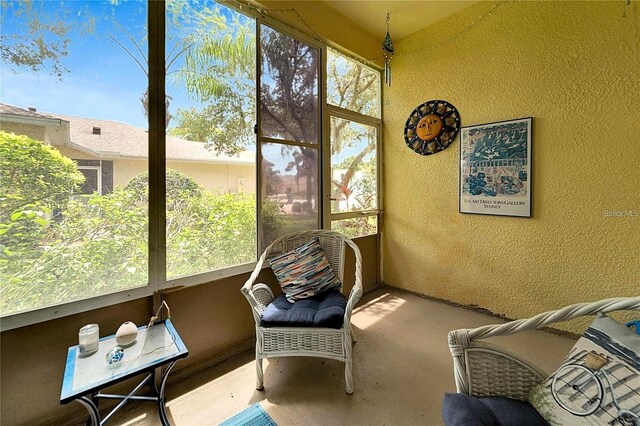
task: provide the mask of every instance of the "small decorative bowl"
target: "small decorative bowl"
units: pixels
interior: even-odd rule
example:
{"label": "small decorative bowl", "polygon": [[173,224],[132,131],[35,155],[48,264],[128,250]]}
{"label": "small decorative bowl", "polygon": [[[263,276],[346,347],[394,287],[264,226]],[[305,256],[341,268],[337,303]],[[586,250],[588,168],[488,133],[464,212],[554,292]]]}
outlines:
{"label": "small decorative bowl", "polygon": [[124,350],[121,346],[116,346],[116,347],[107,353],[105,358],[110,367],[114,367],[123,359],[124,355]]}

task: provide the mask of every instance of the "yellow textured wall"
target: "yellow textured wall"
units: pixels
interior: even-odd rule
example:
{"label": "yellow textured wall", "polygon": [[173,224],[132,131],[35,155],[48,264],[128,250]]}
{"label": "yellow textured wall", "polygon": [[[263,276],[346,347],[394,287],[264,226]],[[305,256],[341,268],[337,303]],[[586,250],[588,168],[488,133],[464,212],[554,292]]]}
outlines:
{"label": "yellow textured wall", "polygon": [[[638,2],[524,2],[481,2],[398,42],[393,63],[393,86],[385,89],[384,172],[385,221],[383,238],[384,280],[387,284],[467,305],[476,305],[515,319],[580,301],[640,294],[640,100],[639,17]],[[463,126],[533,116],[533,215],[532,219],[458,214],[459,136],[447,150],[424,158],[406,147],[403,137],[404,122],[416,106],[430,99],[445,99],[459,109]],[[603,211],[636,211],[625,217],[606,217]]]}

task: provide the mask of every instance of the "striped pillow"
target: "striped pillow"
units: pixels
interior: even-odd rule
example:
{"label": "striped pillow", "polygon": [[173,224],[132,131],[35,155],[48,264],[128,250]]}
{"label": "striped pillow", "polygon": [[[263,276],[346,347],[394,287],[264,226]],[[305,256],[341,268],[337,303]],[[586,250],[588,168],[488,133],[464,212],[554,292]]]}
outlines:
{"label": "striped pillow", "polygon": [[321,246],[317,237],[295,249],[277,256],[270,260],[271,267],[275,274],[288,301],[292,303],[332,289],[339,288],[341,283],[331,266]]}

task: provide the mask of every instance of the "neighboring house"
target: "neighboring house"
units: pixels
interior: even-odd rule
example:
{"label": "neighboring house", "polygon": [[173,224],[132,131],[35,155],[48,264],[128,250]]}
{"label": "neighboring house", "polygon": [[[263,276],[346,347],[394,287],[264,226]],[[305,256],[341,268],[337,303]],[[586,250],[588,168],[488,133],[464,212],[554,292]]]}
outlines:
{"label": "neighboring house", "polygon": [[[76,161],[79,169],[86,177],[82,193],[107,193],[112,191],[114,187],[125,185],[131,178],[148,170],[148,133],[145,129],[111,120],[96,119],[37,112],[35,108],[24,109],[0,103],[0,130],[28,136],[55,147],[64,155]],[[245,150],[237,157],[215,154],[206,148],[204,143],[189,141],[167,135],[166,140],[166,155],[167,167],[180,171],[190,176],[206,189],[218,193],[255,192],[256,173],[255,166],[255,152]]]}

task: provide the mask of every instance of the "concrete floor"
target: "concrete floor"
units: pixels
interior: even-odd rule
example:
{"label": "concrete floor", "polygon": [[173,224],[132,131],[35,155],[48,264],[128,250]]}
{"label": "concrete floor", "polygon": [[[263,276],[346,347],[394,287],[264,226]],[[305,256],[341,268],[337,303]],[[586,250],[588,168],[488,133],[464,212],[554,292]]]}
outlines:
{"label": "concrete floor", "polygon": [[[495,318],[472,311],[435,302],[393,289],[383,288],[366,294],[351,318],[359,341],[354,348],[354,368],[355,394],[347,395],[344,391],[344,365],[336,361],[311,358],[284,358],[265,361],[265,391],[255,391],[254,352],[249,351],[185,379],[170,383],[167,389],[167,412],[173,425],[216,425],[258,401],[278,425],[441,425],[441,403],[444,392],[455,392],[451,358],[447,344],[447,331],[459,328],[469,328],[502,322]],[[575,342],[570,339],[538,331],[493,339],[494,343],[507,345],[511,351],[522,354],[546,371],[552,371]],[[126,406],[108,423],[130,425],[155,425],[160,423],[154,404],[133,403]]]}

